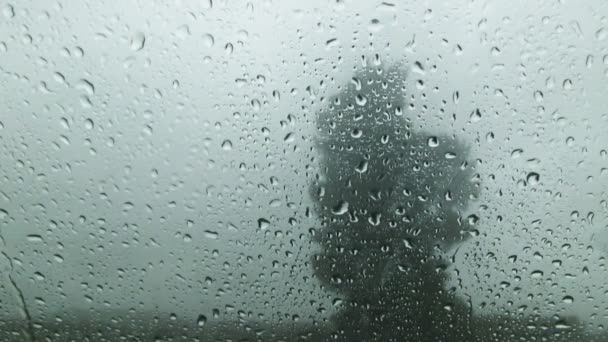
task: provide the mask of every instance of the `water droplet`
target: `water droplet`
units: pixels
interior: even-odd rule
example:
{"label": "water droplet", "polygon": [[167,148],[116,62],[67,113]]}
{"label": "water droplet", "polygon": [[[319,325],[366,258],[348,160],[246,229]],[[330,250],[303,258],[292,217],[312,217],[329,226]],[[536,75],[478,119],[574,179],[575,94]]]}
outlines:
{"label": "water droplet", "polygon": [[333,38],[328,40],[327,40],[325,44],[327,49],[330,49],[335,46],[339,45],[339,42],[337,38]]}
{"label": "water droplet", "polygon": [[132,51],[139,51],[143,49],[145,44],[146,39],[145,35],[141,32],[136,32],[132,37],[130,43],[130,47]]}
{"label": "water droplet", "polygon": [[476,108],[470,115],[470,120],[473,122],[477,122],[481,120],[482,116],[481,112],[480,112],[479,108]]}
{"label": "water droplet", "polygon": [[562,300],[563,303],[569,304],[573,303],[574,300],[572,296],[564,296]]}
{"label": "water droplet", "polygon": [[588,55],[586,59],[586,63],[585,63],[587,68],[591,68],[593,65],[594,58],[593,55]]}
{"label": "water droplet", "polygon": [[43,237],[37,234],[30,234],[28,235],[27,236],[27,240],[30,242],[43,242]]}
{"label": "water droplet", "polygon": [[226,55],[231,55],[233,53],[234,49],[234,47],[232,43],[228,43],[225,45],[225,49]]}
{"label": "water droplet", "polygon": [[289,132],[284,138],[284,142],[289,143],[291,143],[295,141],[295,134],[293,132]]}
{"label": "water droplet", "polygon": [[477,215],[473,214],[472,214],[467,217],[468,224],[472,226],[477,224],[478,223],[480,219]]}
{"label": "water droplet", "polygon": [[198,327],[202,327],[206,324],[207,320],[206,316],[201,314],[201,315],[198,316],[197,321],[197,325]]}
{"label": "water droplet", "polygon": [[362,130],[358,129],[359,128],[354,128],[351,132],[351,136],[354,138],[359,138],[361,137],[363,133]]}
{"label": "water droplet", "polygon": [[176,36],[180,39],[186,39],[190,34],[190,30],[188,25],[182,25],[178,27],[176,31]]}
{"label": "water droplet", "polygon": [[597,40],[601,41],[605,40],[608,36],[608,30],[604,28],[601,28],[595,32],[595,36]]}
{"label": "water droplet", "polygon": [[418,61],[417,61],[413,64],[412,69],[412,71],[416,73],[424,75],[425,73],[424,68],[420,62]]}
{"label": "water droplet", "polygon": [[368,26],[368,30],[371,32],[379,32],[385,26],[377,19],[372,19],[369,24]]}
{"label": "water droplet", "polygon": [[204,236],[209,239],[217,240],[219,236],[218,232],[209,230],[205,230],[204,232]]}
{"label": "water droplet", "polygon": [[531,277],[533,278],[537,278],[535,279],[541,278],[544,274],[544,272],[539,270],[534,270],[536,271],[531,272]]}
{"label": "water droplet", "polygon": [[486,140],[488,143],[492,143],[493,142],[495,138],[495,134],[492,132],[488,132],[486,136]]}
{"label": "water droplet", "polygon": [[63,128],[67,130],[71,129],[70,128],[70,125],[68,119],[64,117],[63,116],[60,120],[60,123]]}
{"label": "water droplet", "polygon": [[433,148],[438,146],[439,144],[438,138],[435,136],[433,136],[428,138],[427,143],[428,146]]}
{"label": "water droplet", "polygon": [[259,218],[258,221],[258,228],[262,230],[269,228],[270,224],[270,223],[267,219],[263,218]]}
{"label": "water droplet", "polygon": [[511,153],[511,157],[512,159],[516,159],[520,157],[523,152],[523,150],[521,149],[514,149]]}
{"label": "water droplet", "polygon": [[74,88],[78,90],[83,91],[89,95],[93,95],[95,92],[95,88],[93,84],[94,83],[92,83],[86,79],[81,79],[75,84]]}
{"label": "water droplet", "polygon": [[555,323],[555,328],[558,329],[563,330],[568,329],[572,328],[570,327],[572,326],[563,321],[559,321]]}
{"label": "water droplet", "polygon": [[14,7],[10,4],[6,4],[2,9],[2,12],[5,18],[13,18],[15,15]]}
{"label": "water droplet", "polygon": [[356,172],[361,173],[365,173],[368,169],[368,165],[369,165],[368,161],[364,160],[359,163],[359,164],[355,169]]}
{"label": "water droplet", "polygon": [[228,140],[224,140],[221,145],[222,149],[228,151],[228,150],[232,150],[233,146],[231,140],[230,140],[226,139]]}
{"label": "water droplet", "polygon": [[209,48],[213,47],[215,42],[214,36],[210,34],[204,34],[202,37],[202,41],[205,46]]}
{"label": "water droplet", "polygon": [[344,214],[348,211],[349,203],[345,201],[340,201],[336,206],[332,208],[331,212],[335,215],[340,215]]}
{"label": "water droplet", "polygon": [[359,106],[363,106],[367,103],[367,99],[364,95],[358,94],[356,96],[356,102]]}
{"label": "water droplet", "polygon": [[540,179],[540,175],[538,173],[534,172],[529,172],[526,178],[528,183],[529,184],[533,186],[538,184]]}

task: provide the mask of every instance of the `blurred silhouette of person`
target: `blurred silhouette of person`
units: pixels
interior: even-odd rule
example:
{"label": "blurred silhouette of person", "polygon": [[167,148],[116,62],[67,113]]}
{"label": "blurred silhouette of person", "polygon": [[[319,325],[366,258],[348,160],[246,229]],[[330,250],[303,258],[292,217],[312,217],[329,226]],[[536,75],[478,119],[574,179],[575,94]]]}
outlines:
{"label": "blurred silhouette of person", "polygon": [[314,273],[343,303],[342,308],[332,319],[336,329],[335,340],[394,341],[467,341],[469,314],[469,305],[445,289],[447,254],[454,245],[463,241],[473,229],[469,224],[476,217],[462,218],[470,200],[477,197],[479,185],[472,181],[473,172],[468,161],[468,148],[454,137],[416,131],[408,119],[406,97],[406,74],[401,66],[385,69],[378,63],[366,66],[355,75],[317,116],[318,135],[316,145],[319,152],[319,173],[310,190],[315,203],[315,210],[322,223],[314,238],[322,249],[313,259]]}

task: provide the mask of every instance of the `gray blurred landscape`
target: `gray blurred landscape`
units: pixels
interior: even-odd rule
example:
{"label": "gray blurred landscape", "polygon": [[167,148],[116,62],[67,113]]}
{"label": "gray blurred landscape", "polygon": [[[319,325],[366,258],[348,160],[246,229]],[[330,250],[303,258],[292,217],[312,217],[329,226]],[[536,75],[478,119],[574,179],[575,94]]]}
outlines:
{"label": "gray blurred landscape", "polygon": [[260,1],[46,2],[32,0],[0,4],[0,341],[472,341],[604,341],[608,308],[605,259],[608,252],[608,141],[605,137],[608,121],[603,99],[608,87],[608,3],[597,1],[509,2],[460,0],[442,4],[371,1]]}

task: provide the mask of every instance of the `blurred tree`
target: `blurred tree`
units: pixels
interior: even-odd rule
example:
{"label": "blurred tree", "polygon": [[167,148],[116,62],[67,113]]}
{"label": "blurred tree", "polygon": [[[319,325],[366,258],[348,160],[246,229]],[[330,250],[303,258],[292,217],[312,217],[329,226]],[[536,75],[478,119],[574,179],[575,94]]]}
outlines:
{"label": "blurred tree", "polygon": [[318,135],[316,145],[320,153],[319,172],[310,192],[316,203],[315,210],[322,223],[314,238],[321,248],[313,261],[315,275],[342,300],[342,308],[333,318],[337,340],[418,341],[466,341],[470,331],[470,307],[445,287],[448,252],[473,232],[477,216],[462,217],[469,201],[477,197],[479,186],[473,179],[473,172],[468,161],[468,148],[452,136],[438,135],[414,130],[408,116],[409,110],[406,103],[406,73],[400,65],[385,70],[377,63],[361,69],[317,115]]}

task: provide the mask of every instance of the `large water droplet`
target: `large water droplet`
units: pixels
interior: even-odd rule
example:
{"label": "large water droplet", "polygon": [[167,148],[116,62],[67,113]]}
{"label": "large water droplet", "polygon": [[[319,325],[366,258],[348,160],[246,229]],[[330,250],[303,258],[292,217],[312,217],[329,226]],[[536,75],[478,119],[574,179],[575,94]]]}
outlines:
{"label": "large water droplet", "polygon": [[438,138],[435,136],[431,136],[433,137],[429,137],[427,141],[427,145],[430,147],[437,147],[439,144]]}
{"label": "large water droplet", "polygon": [[221,146],[223,150],[232,150],[233,146],[231,141],[227,139],[222,142]]}
{"label": "large water droplet", "polygon": [[145,44],[146,39],[145,35],[141,32],[136,32],[132,37],[130,42],[130,46],[131,50],[135,51],[139,51],[143,49]]}
{"label": "large water droplet", "polygon": [[347,212],[348,210],[349,205],[348,202],[344,201],[340,201],[337,205],[332,208],[332,210],[331,210],[334,215],[341,215]]}
{"label": "large water droplet", "polygon": [[528,183],[528,184],[533,185],[533,186],[538,184],[540,179],[540,175],[538,173],[534,172],[529,172],[526,178]]}
{"label": "large water droplet", "polygon": [[207,320],[206,316],[201,314],[201,315],[198,316],[197,321],[197,326],[202,327],[206,324]]}
{"label": "large water droplet", "polygon": [[263,230],[267,229],[270,225],[270,223],[267,219],[263,218],[259,218],[258,221],[258,228],[262,230]]}
{"label": "large water droplet", "polygon": [[214,36],[210,34],[204,34],[202,37],[202,41],[205,46],[209,48],[214,46],[215,41]]}

